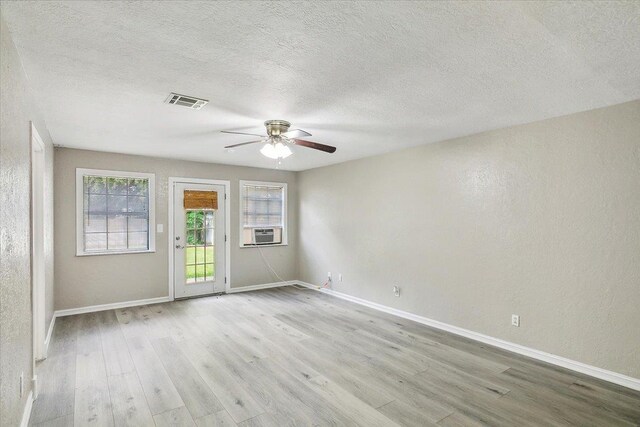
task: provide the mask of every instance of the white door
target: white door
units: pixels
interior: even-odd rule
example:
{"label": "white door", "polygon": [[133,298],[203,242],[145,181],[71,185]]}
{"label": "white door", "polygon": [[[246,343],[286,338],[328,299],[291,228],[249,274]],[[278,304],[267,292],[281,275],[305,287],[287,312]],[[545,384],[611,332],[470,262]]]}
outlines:
{"label": "white door", "polygon": [[[174,280],[175,298],[182,298],[224,292],[226,280],[225,261],[225,187],[221,185],[180,183],[174,183],[174,200],[173,204],[174,214],[173,246],[174,256]],[[184,194],[185,190],[209,191],[218,192],[218,209],[184,209]]]}

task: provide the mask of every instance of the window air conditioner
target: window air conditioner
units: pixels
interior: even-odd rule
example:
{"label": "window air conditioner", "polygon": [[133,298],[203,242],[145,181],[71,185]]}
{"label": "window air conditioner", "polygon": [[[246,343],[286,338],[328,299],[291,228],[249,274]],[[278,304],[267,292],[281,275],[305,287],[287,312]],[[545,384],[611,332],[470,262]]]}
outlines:
{"label": "window air conditioner", "polygon": [[276,233],[274,228],[253,228],[253,244],[258,245],[277,244],[282,242],[276,240]]}

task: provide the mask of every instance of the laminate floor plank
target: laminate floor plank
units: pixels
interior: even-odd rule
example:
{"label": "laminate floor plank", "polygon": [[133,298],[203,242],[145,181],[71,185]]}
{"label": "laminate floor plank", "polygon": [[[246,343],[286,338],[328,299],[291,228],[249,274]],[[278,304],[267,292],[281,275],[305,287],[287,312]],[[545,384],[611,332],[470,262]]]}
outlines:
{"label": "laminate floor plank", "polygon": [[349,368],[339,363],[333,363],[328,359],[314,352],[304,353],[300,346],[305,346],[305,340],[278,347],[270,357],[284,366],[297,377],[308,379],[323,374],[361,400],[375,408],[396,400],[391,394],[368,380],[369,377],[357,375],[351,372]]}
{"label": "laminate floor plank", "polygon": [[365,403],[344,389],[340,387],[324,376],[320,376],[309,379],[309,383],[314,391],[323,396],[325,400],[331,402],[335,405],[351,418],[352,422],[362,426],[397,426],[399,425],[392,421],[383,414]]}
{"label": "laminate floor plank", "polygon": [[423,386],[417,387],[412,385],[408,378],[401,375],[396,372],[388,371],[386,366],[380,364],[371,358],[366,364],[360,360],[352,358],[344,353],[339,353],[339,347],[326,349],[312,346],[310,341],[297,349],[306,358],[316,358],[317,363],[326,366],[326,370],[330,371],[339,367],[346,369],[352,374],[362,379],[371,387],[383,391],[391,396],[393,400],[402,399],[424,413],[432,420],[438,420],[452,413],[454,409],[442,403],[436,393]]}
{"label": "laminate floor plank", "polygon": [[114,421],[110,396],[107,380],[104,379],[76,390],[74,412],[74,426],[94,426],[109,427],[114,425]]}
{"label": "laminate floor plank", "polygon": [[193,420],[189,412],[185,406],[183,406],[155,415],[154,416],[154,420],[157,427],[195,427],[196,425]]}
{"label": "laminate floor plank", "polygon": [[[321,398],[295,376],[291,375],[287,370],[273,363],[268,359],[256,359],[250,362],[244,362],[234,350],[225,343],[212,341],[206,346],[216,359],[222,360],[225,365],[247,384],[251,385],[250,393],[280,426],[285,426],[338,424],[342,421],[347,421],[346,417],[342,417],[325,409],[318,409]],[[332,405],[328,401],[326,406]]]}
{"label": "laminate floor plank", "polygon": [[115,312],[113,310],[100,312],[99,318],[103,352],[108,377],[114,375],[119,375],[124,373],[133,372],[135,368],[128,349],[124,334]]}
{"label": "laminate floor plank", "polygon": [[265,385],[270,388],[264,388],[263,397],[270,399],[269,389],[279,390],[277,406],[286,408],[285,413],[290,415],[288,419],[283,417],[276,407],[270,406],[267,411],[269,418],[274,420],[280,425],[348,425],[350,421],[347,414],[337,408],[334,402],[330,401],[315,391],[307,381],[289,373],[284,367],[267,358],[258,360],[253,362],[253,373],[256,377],[266,379]]}
{"label": "laminate floor plank", "polygon": [[64,416],[50,420],[44,421],[42,423],[34,424],[29,424],[30,426],[37,427],[74,427],[74,414],[69,414]]}
{"label": "laminate floor plank", "polygon": [[447,427],[483,427],[487,425],[480,422],[461,414],[456,412],[439,421],[437,424],[438,426]]}
{"label": "laminate floor plank", "polygon": [[282,427],[277,422],[271,415],[267,414],[262,414],[260,415],[245,421],[238,424],[238,427]]}
{"label": "laminate floor plank", "polygon": [[153,345],[164,366],[166,371],[181,397],[194,420],[208,415],[224,411],[224,408],[211,389],[201,377],[189,360],[184,356],[174,338],[165,338],[154,340]]}
{"label": "laminate floor plank", "polygon": [[137,307],[131,307],[114,310],[115,314],[120,326],[121,331],[126,338],[141,336],[148,336],[150,333],[146,326],[139,306]]}
{"label": "laminate floor plank", "polygon": [[530,425],[535,425],[544,420],[550,425],[608,426],[634,426],[638,424],[636,423],[624,420],[622,414],[612,414],[605,410],[598,409],[597,407],[590,408],[583,406],[578,406],[570,402],[566,399],[560,399],[556,400],[556,395],[551,398],[538,394],[532,394],[517,390],[513,390],[500,399],[500,403],[507,404],[512,408],[524,408],[536,422]]}
{"label": "laminate floor plank", "polygon": [[220,361],[215,358],[202,344],[193,340],[189,340],[181,344],[181,348],[183,353],[191,362],[204,380],[214,393],[218,399],[237,423],[261,414],[265,411],[256,401],[247,390],[250,386],[247,384]]}
{"label": "laminate floor plank", "polygon": [[410,405],[404,403],[398,400],[395,400],[384,405],[378,409],[380,412],[399,425],[410,427],[430,427],[437,426],[425,413]]}
{"label": "laminate floor plank", "polygon": [[527,403],[531,406],[537,405],[548,414],[554,414],[559,418],[573,422],[583,424],[590,421],[597,421],[601,424],[614,425],[635,425],[640,419],[631,411],[625,411],[615,410],[608,401],[604,402],[596,402],[584,398],[576,393],[570,387],[556,387],[553,393],[549,393],[548,388],[541,388],[532,383],[529,375],[520,370],[510,369],[500,375],[501,378],[509,378],[512,383],[511,390],[507,396],[507,400],[514,399],[522,403]]}
{"label": "laminate floor plank", "polygon": [[94,351],[85,353],[78,353],[76,359],[76,385],[74,411],[74,425],[79,426],[89,425],[109,427],[114,425],[114,421],[105,365],[102,351]]}
{"label": "laminate floor plank", "polygon": [[142,318],[149,331],[148,338],[152,340],[157,338],[170,337],[174,338],[178,340],[183,340],[191,336],[183,328],[181,322],[176,321],[169,311],[164,308],[164,304],[155,304],[157,305],[145,306],[140,307]]}
{"label": "laminate floor plank", "polygon": [[199,427],[236,427],[237,425],[225,409],[221,411],[201,417],[201,418],[196,419],[196,425]]}
{"label": "laminate floor plank", "polygon": [[142,386],[135,371],[108,377],[109,389],[113,407],[114,423],[117,426],[125,426],[136,427],[155,426],[154,420],[147,404]]}
{"label": "laminate floor plank", "polygon": [[[248,362],[252,360],[266,357],[266,354],[262,351],[260,339],[255,339],[238,327],[243,323],[243,320],[233,325],[222,325],[218,328],[213,328],[199,340],[205,341],[212,339],[229,345],[238,355],[241,359]],[[199,318],[200,321],[204,320],[209,324],[210,318],[204,316]]]}
{"label": "laminate floor plank", "polygon": [[145,394],[146,399],[152,414],[154,415],[184,406],[184,403],[170,378],[166,372],[164,366],[155,351],[148,339],[144,336],[137,336],[127,339],[130,354],[132,358],[139,378]]}
{"label": "laminate floor plank", "polygon": [[[484,373],[489,375],[502,372],[511,366],[496,363],[461,351],[453,347],[441,344],[437,342],[421,338],[417,338],[410,341],[403,339],[393,339],[387,334],[382,337],[371,332],[358,329],[355,333],[393,349],[395,347],[400,351],[412,353],[417,353],[439,361],[460,370],[475,374]],[[424,359],[420,360],[425,363]]]}
{"label": "laminate floor plank", "polygon": [[102,342],[101,338],[99,318],[97,313],[89,313],[78,315],[77,334],[76,351],[79,352],[88,353],[97,351],[102,352]]}
{"label": "laminate floor plank", "polygon": [[229,426],[233,427],[318,425],[407,426],[640,426],[640,392],[548,364],[315,291],[288,287],[200,298],[57,318],[47,359],[37,364],[40,393],[32,408],[30,426]]}
{"label": "laminate floor plank", "polygon": [[604,406],[608,406],[610,410],[621,414],[626,414],[634,419],[636,423],[640,422],[640,405],[638,405],[637,399],[627,395],[612,391],[597,384],[587,384],[583,381],[578,380],[569,386],[573,393],[580,396],[584,399],[585,403],[590,404],[596,402],[600,407]]}

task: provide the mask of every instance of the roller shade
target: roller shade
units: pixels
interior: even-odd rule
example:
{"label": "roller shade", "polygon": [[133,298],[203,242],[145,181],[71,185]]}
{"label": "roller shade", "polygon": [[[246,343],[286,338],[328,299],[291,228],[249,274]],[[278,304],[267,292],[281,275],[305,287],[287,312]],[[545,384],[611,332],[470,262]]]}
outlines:
{"label": "roller shade", "polygon": [[184,209],[211,209],[215,210],[218,209],[218,193],[215,191],[207,191],[185,190],[184,193]]}

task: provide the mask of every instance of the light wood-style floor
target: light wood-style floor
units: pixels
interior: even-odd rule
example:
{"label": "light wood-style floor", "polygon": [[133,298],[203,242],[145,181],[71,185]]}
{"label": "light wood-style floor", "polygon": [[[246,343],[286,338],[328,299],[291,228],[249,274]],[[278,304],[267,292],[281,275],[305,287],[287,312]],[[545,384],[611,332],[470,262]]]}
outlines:
{"label": "light wood-style floor", "polygon": [[83,425],[126,426],[285,426],[328,425],[394,426],[559,425],[602,426],[637,425],[640,421],[640,393],[516,355],[314,291],[288,287],[58,318],[48,357],[37,369],[42,391],[32,410],[31,424],[52,426]]}

